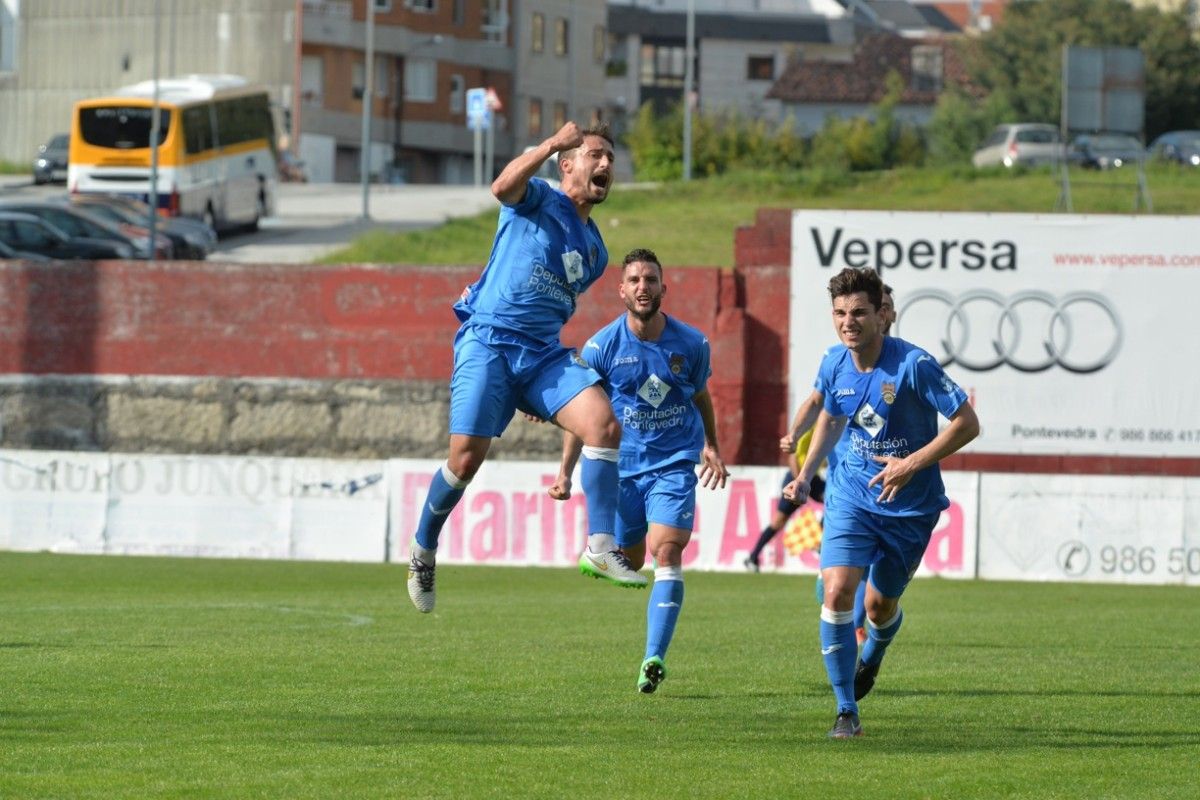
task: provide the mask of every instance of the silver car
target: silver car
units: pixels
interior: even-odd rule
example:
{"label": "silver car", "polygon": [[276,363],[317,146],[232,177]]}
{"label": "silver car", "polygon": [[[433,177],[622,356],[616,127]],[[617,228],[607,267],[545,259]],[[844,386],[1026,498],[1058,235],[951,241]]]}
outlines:
{"label": "silver car", "polygon": [[1019,166],[1039,166],[1058,163],[1064,158],[1065,150],[1057,127],[1049,124],[1031,123],[1012,123],[998,125],[972,156],[972,162],[976,168],[992,166],[1014,167]]}
{"label": "silver car", "polygon": [[67,177],[69,142],[69,135],[65,133],[53,135],[45,144],[39,145],[37,155],[33,162],[32,174],[35,184],[42,184],[54,181],[65,181]]}

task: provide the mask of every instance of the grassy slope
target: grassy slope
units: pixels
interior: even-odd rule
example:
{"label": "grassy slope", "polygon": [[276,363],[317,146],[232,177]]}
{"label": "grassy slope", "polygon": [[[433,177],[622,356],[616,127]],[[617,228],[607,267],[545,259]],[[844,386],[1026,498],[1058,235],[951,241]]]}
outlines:
{"label": "grassy slope", "polygon": [[0,554],[0,797],[535,797],[684,798],[775,797],[1092,798],[1193,797],[1200,750],[1200,686],[1195,588],[918,581],[906,599],[908,620],[862,713],[867,736],[849,743],[825,739],[834,711],[818,651],[812,578],[690,573],[686,605],[660,693],[643,697],[633,689],[644,633],[644,593],[616,590],[564,570],[442,567],[437,614],[421,617],[408,605],[400,566]]}
{"label": "grassy slope", "polygon": [[[742,175],[666,185],[645,191],[616,186],[611,198],[594,213],[614,262],[634,247],[651,247],[670,265],[732,266],[734,229],[752,223],[757,209],[764,207],[1023,212],[1053,212],[1059,195],[1059,182],[1048,172],[1007,173],[998,171],[944,170],[912,170],[849,176],[806,172],[787,175]],[[435,229],[404,233],[376,230],[322,260],[326,263],[381,262],[440,265],[478,265],[486,259],[495,229],[494,210],[473,218],[451,221]],[[1134,210],[1135,174],[1127,171],[1100,172],[1074,171],[1072,192],[1073,208],[1078,213],[1129,213]],[[1148,180],[1154,211],[1161,214],[1200,214],[1200,170],[1163,169],[1150,170]]]}

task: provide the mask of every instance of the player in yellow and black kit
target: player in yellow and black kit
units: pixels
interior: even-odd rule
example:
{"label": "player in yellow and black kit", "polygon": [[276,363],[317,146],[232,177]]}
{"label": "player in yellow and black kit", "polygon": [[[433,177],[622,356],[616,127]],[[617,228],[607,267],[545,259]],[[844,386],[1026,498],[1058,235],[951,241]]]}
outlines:
{"label": "player in yellow and black kit", "polygon": [[[770,521],[760,534],[759,538],[744,562],[746,569],[759,572],[761,554],[764,548],[785,526],[792,515],[800,507],[781,496],[777,504],[776,509]],[[797,442],[794,451],[788,454],[788,470],[785,474],[782,486],[786,486],[794,477],[807,452],[812,432],[810,428]],[[809,498],[823,503],[825,484],[823,478],[818,475],[813,480],[809,494]]]}

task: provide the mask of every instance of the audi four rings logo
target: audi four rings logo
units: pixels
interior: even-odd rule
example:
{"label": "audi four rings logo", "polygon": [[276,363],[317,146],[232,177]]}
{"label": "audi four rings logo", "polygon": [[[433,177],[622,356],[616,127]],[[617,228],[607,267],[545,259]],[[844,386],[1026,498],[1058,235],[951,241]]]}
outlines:
{"label": "audi four rings logo", "polygon": [[1024,290],[1007,297],[995,291],[983,289],[970,290],[957,296],[940,289],[922,289],[905,298],[897,311],[897,336],[904,321],[909,332],[917,325],[932,325],[929,342],[924,335],[904,337],[931,350],[930,341],[937,340],[943,351],[938,360],[943,367],[954,364],[971,371],[988,371],[1006,365],[1023,372],[1037,373],[1058,366],[1070,372],[1084,374],[1099,371],[1113,362],[1123,343],[1122,321],[1104,296],[1094,292],[1076,291],[1057,297],[1043,290]]}

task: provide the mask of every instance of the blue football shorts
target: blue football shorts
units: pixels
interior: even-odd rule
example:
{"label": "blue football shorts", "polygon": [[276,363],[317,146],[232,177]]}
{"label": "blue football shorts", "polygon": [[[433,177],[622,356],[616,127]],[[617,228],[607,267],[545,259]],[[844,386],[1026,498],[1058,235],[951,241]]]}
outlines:
{"label": "blue football shorts", "polygon": [[650,522],[691,532],[695,518],[695,492],[698,481],[694,464],[690,462],[679,462],[659,469],[620,479],[615,537],[620,548],[635,545],[645,539]]}
{"label": "blue football shorts", "polygon": [[821,569],[838,566],[870,567],[870,582],[884,597],[900,598],[919,565],[941,512],[903,517],[883,515],[838,502],[835,497],[828,497],[823,520],[824,530],[820,553]]}
{"label": "blue football shorts", "polygon": [[542,345],[519,335],[483,326],[463,325],[456,336],[454,350],[454,366],[451,380],[450,433],[483,437],[497,437],[501,435],[518,409],[548,421],[584,389],[601,381],[601,377],[576,355],[574,350],[558,344]]}

